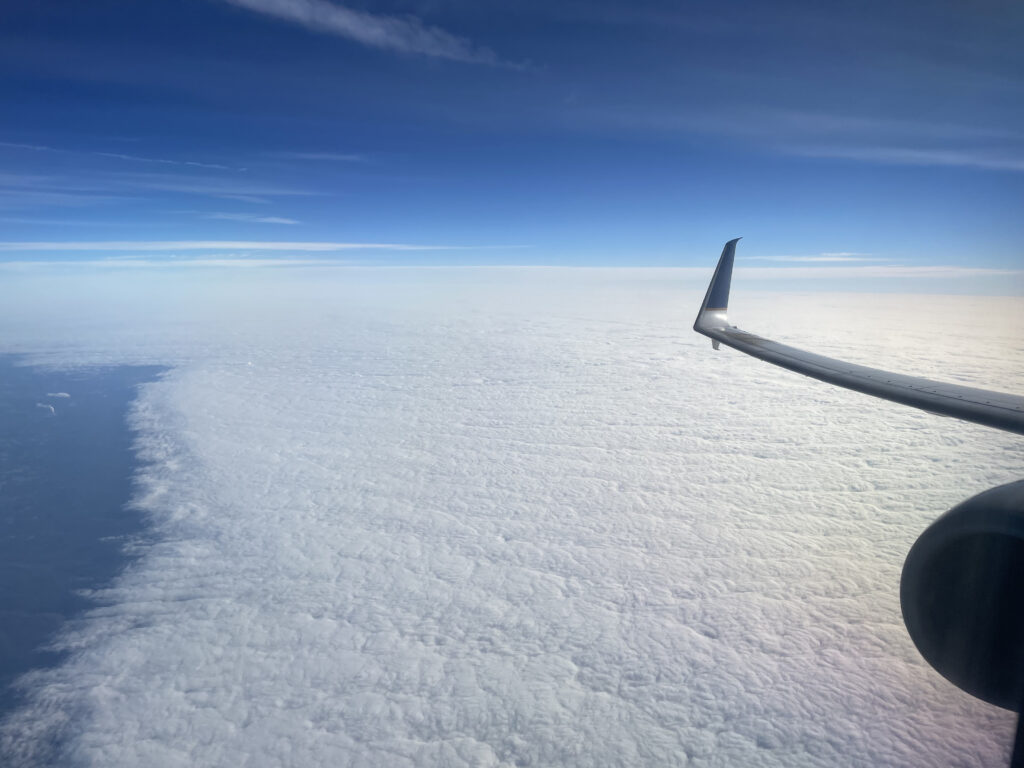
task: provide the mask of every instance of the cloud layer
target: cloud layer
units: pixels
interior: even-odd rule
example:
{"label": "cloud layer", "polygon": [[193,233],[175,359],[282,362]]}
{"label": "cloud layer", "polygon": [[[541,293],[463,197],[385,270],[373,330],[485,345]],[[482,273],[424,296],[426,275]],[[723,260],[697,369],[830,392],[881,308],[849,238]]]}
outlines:
{"label": "cloud layer", "polygon": [[[369,271],[306,275],[299,271],[196,281],[124,275],[117,294],[136,298],[112,309],[99,289],[55,318],[25,300],[0,303],[0,319],[19,333],[7,343],[52,364],[157,359],[178,365],[165,380],[144,387],[132,418],[143,462],[136,504],[153,524],[140,558],[60,640],[73,653],[67,665],[24,680],[30,703],[3,728],[3,753],[16,765],[55,759],[82,765],[749,765],[988,765],[1006,759],[1013,717],[960,693],[926,666],[907,638],[897,606],[900,563],[913,540],[935,516],[966,496],[1018,475],[1022,451],[1018,440],[811,382],[709,346],[688,330],[700,295],[645,276],[579,271]],[[959,373],[998,389],[1020,386],[1021,351],[1006,323],[1012,300],[910,296],[897,307],[869,296],[744,302],[742,325],[832,353],[932,376],[956,358]],[[38,278],[51,294],[58,281]]]}

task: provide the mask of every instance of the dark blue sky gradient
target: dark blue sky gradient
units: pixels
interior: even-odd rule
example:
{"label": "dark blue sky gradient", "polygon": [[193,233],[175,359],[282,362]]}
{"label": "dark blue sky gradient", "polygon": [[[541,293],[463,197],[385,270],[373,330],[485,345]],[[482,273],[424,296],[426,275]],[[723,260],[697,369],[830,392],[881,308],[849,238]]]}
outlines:
{"label": "dark blue sky gradient", "polygon": [[[0,8],[0,241],[220,240],[380,242],[474,246],[460,251],[346,252],[345,258],[386,263],[704,264],[731,236],[744,235],[744,258],[852,253],[890,263],[1020,268],[1024,258],[1024,5],[1009,2],[827,3],[492,2],[477,0],[347,3],[364,26],[392,31],[383,48],[355,35],[284,19],[276,8],[329,13],[327,0],[20,2]],[[105,251],[20,251],[8,246],[0,258],[103,258]],[[409,34],[428,42],[409,46]]]}

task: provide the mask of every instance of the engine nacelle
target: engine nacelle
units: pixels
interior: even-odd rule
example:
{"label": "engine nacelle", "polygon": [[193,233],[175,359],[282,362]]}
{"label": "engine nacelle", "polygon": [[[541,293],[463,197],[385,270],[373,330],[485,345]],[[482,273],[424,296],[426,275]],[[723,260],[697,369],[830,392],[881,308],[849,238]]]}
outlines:
{"label": "engine nacelle", "polygon": [[956,506],[933,523],[917,540],[906,558],[901,579],[901,607],[907,630],[921,654],[939,673],[965,691],[992,704],[1018,712],[1024,705],[1024,480],[990,489]]}

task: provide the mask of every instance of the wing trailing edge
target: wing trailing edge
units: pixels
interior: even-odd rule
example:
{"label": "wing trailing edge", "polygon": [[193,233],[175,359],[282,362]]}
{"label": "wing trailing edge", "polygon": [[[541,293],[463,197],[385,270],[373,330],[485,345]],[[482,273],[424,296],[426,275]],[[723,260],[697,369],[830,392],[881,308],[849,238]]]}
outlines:
{"label": "wing trailing edge", "polygon": [[727,318],[729,296],[737,238],[726,243],[693,327],[695,331],[711,338],[715,350],[721,343],[744,353],[795,372],[839,386],[941,415],[948,416],[1024,435],[1024,397],[940,382],[918,377],[892,373],[815,354],[763,338],[730,325]]}

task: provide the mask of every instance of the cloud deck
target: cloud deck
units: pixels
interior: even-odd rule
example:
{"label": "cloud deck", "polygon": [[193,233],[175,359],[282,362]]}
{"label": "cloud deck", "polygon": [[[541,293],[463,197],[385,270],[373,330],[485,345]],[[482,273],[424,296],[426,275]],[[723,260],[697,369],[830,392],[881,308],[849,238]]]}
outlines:
{"label": "cloud deck", "polygon": [[[110,328],[88,329],[60,349],[36,350],[48,362],[157,357],[178,365],[164,380],[143,386],[133,417],[142,461],[137,504],[152,524],[153,540],[89,615],[66,630],[61,643],[75,652],[64,666],[25,680],[31,701],[3,730],[3,747],[16,763],[40,760],[43,744],[59,742],[65,760],[86,765],[862,765],[988,765],[1005,759],[1012,716],[976,702],[937,676],[915,652],[899,618],[898,587],[902,557],[928,521],[970,493],[1019,475],[1020,445],[1008,436],[866,400],[709,348],[689,332],[690,305],[658,284],[619,286],[580,273],[539,289],[529,273],[508,285],[473,285],[441,275],[430,292],[392,277],[311,279],[249,277],[230,306],[208,306],[193,283],[168,289],[192,294],[200,317],[220,316],[200,339],[143,302],[123,311],[144,325],[111,342]],[[959,345],[967,372],[986,370],[985,354],[958,338],[951,319],[947,345]],[[795,328],[805,307],[779,300],[773,322]],[[987,313],[981,301],[947,297],[929,300]],[[904,334],[926,334],[929,326],[911,317]],[[853,315],[858,298],[834,299]]]}

